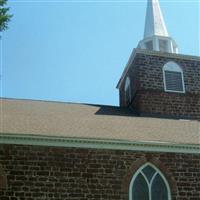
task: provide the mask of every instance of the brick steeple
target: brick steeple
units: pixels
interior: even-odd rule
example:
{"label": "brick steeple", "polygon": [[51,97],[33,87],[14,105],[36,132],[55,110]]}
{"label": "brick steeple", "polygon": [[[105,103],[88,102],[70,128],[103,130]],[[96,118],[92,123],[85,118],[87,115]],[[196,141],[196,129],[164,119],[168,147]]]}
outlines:
{"label": "brick steeple", "polygon": [[177,118],[196,119],[200,120],[200,57],[178,54],[178,50],[175,41],[170,37],[166,28],[158,0],[148,0],[146,16],[146,22],[143,40],[139,42],[138,48],[134,49],[130,57],[119,81],[117,87],[119,90],[120,107],[129,107],[131,111],[140,115],[149,116]]}

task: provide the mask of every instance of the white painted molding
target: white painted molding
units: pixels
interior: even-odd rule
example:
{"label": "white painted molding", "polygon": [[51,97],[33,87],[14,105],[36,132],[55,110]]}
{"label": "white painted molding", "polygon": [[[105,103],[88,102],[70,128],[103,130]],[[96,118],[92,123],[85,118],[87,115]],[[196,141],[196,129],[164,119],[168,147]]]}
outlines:
{"label": "white painted molding", "polygon": [[6,134],[0,134],[0,144],[7,144],[30,145],[47,146],[66,147],[86,148],[99,149],[122,150],[140,151],[155,152],[166,152],[183,153],[196,154],[200,154],[200,145],[196,144],[177,144],[161,142],[149,141],[134,141],[136,142],[120,140],[98,139],[76,138],[53,137],[49,136],[26,135],[20,134],[8,134],[4,133]]}

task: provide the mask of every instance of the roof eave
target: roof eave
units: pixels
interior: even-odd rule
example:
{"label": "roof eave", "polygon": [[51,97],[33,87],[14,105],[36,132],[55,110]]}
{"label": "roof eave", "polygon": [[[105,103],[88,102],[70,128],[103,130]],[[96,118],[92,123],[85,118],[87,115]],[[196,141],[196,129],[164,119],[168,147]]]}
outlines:
{"label": "roof eave", "polygon": [[153,141],[133,141],[117,140],[99,139],[77,138],[55,137],[34,135],[16,134],[0,134],[0,144],[8,144],[27,145],[48,146],[63,147],[80,148],[99,149],[122,150],[142,151],[153,152],[162,152],[179,153],[200,154],[200,146],[197,144],[181,144],[165,142]]}

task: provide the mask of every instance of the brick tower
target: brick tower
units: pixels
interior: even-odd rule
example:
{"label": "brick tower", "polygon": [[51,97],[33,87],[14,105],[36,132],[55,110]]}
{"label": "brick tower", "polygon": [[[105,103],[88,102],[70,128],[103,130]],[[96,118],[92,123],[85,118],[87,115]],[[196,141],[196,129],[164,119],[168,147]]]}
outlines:
{"label": "brick tower", "polygon": [[175,41],[169,36],[163,17],[158,0],[149,0],[147,6],[145,28],[143,40],[140,41],[137,48],[133,50],[128,62],[120,79],[117,86],[119,90],[120,106],[125,107],[129,107],[140,115],[153,116],[159,116],[177,118],[196,119],[200,119],[200,58],[196,56],[184,55],[178,53],[178,47]]}

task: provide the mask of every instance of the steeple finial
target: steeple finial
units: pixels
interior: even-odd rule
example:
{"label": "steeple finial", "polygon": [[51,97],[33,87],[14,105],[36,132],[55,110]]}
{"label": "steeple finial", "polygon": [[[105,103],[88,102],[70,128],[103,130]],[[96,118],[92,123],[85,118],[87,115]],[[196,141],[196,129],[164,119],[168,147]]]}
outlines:
{"label": "steeple finial", "polygon": [[139,43],[138,47],[144,49],[159,51],[173,53],[178,53],[178,49],[176,44],[174,40],[169,36],[163,17],[162,12],[160,8],[159,0],[148,0],[146,14],[144,36],[143,40]]}

